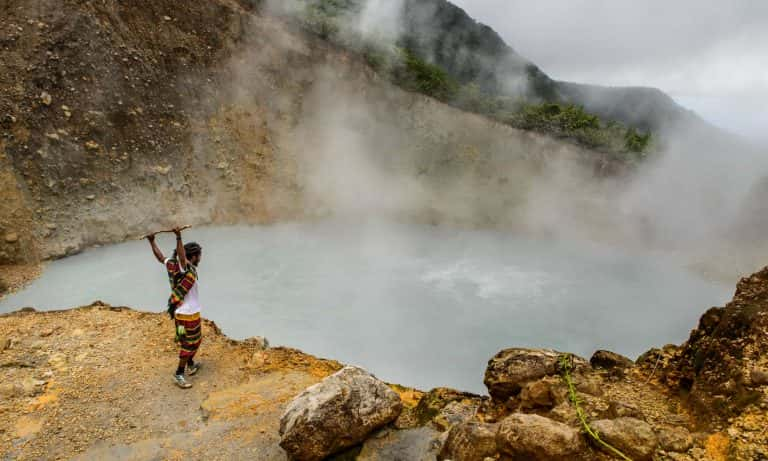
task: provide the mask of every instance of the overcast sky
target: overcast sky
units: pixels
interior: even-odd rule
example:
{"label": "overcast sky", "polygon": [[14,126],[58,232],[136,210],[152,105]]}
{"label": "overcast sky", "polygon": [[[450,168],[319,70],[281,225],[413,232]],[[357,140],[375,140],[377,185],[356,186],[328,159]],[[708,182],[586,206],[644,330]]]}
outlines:
{"label": "overcast sky", "polygon": [[668,93],[679,103],[725,129],[768,143],[768,0],[451,0],[467,11],[469,15],[493,28],[519,53],[531,60],[555,79],[610,85],[655,86]]}

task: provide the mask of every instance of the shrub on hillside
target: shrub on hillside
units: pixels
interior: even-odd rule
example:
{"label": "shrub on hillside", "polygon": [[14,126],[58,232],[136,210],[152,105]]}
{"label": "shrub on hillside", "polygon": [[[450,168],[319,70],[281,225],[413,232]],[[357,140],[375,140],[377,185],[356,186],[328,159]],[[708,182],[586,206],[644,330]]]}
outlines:
{"label": "shrub on hillside", "polygon": [[456,96],[458,88],[457,84],[448,75],[444,70],[437,66],[428,63],[420,59],[408,50],[400,49],[401,61],[394,68],[392,74],[393,79],[395,83],[411,91],[416,91],[443,101],[450,101]]}

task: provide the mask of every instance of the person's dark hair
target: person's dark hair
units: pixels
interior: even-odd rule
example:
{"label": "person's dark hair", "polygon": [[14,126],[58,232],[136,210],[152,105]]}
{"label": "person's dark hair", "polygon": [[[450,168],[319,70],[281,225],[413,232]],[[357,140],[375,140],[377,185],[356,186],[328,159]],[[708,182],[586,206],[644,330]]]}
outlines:
{"label": "person's dark hair", "polygon": [[[201,254],[202,247],[198,243],[194,242],[189,242],[184,245],[185,255],[186,253],[187,259]],[[176,249],[174,250],[173,256],[175,260],[178,256]]]}

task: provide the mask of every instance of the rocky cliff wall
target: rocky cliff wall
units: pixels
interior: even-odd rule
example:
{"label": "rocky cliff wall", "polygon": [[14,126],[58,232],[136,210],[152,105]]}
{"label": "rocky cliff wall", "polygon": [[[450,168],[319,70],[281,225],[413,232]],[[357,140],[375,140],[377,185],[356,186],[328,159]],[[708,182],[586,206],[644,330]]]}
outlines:
{"label": "rocky cliff wall", "polygon": [[515,130],[391,86],[360,60],[277,19],[258,15],[246,3],[224,0],[194,2],[182,13],[174,1],[107,2],[14,0],[3,4],[0,28],[7,32],[0,47],[0,115],[2,119],[2,180],[0,192],[15,204],[3,206],[0,227],[7,238],[0,241],[4,263],[67,255],[91,245],[118,241],[175,223],[262,222],[380,207],[388,212],[424,220],[453,220],[471,223],[517,223],[518,199],[534,187],[531,172],[544,173],[554,162],[591,173],[613,167],[599,155],[537,134]]}

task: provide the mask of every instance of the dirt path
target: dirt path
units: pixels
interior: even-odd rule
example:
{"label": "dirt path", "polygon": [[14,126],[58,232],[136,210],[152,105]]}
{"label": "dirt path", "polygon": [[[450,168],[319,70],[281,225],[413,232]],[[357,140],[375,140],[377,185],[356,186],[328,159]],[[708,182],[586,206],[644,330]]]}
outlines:
{"label": "dirt path", "polygon": [[338,369],[338,363],[316,359],[297,351],[281,348],[262,350],[256,342],[238,342],[227,339],[211,321],[204,324],[204,340],[199,359],[205,366],[192,380],[195,386],[187,391],[176,388],[171,381],[177,358],[171,321],[165,316],[99,305],[69,311],[50,313],[24,313],[0,316],[0,459],[231,459],[245,455],[259,460],[285,459],[285,453],[277,446],[279,417],[285,404],[300,391]]}

